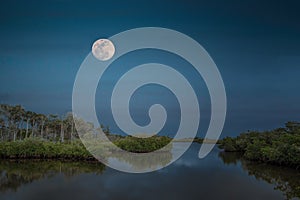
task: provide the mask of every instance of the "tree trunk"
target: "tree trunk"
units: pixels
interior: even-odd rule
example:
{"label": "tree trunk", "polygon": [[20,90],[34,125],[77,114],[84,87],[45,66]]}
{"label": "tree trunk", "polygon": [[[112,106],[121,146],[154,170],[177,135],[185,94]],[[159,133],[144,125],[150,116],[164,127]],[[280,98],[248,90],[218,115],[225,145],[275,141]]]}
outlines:
{"label": "tree trunk", "polygon": [[44,125],[44,121],[42,121],[41,132],[41,137],[43,140],[43,131]]}
{"label": "tree trunk", "polygon": [[23,120],[22,118],[18,125],[17,133],[17,135],[19,131],[19,140],[21,141],[22,140],[22,136],[24,135],[22,135],[23,131],[22,133],[23,129],[22,130],[24,123],[23,124]]}
{"label": "tree trunk", "polygon": [[74,124],[75,123],[71,122],[71,141],[73,141],[73,136],[74,128]]}
{"label": "tree trunk", "polygon": [[64,134],[63,125],[63,121],[61,124],[61,142],[64,142]]}
{"label": "tree trunk", "polygon": [[32,132],[31,137],[34,137],[34,132],[35,120],[33,122],[32,128]]}
{"label": "tree trunk", "polygon": [[27,119],[26,124],[26,133],[25,138],[29,137],[28,136],[28,129],[29,123],[29,119]]}
{"label": "tree trunk", "polygon": [[45,134],[46,136],[46,140],[50,139],[49,138],[48,133],[48,126],[46,126]]}
{"label": "tree trunk", "polygon": [[16,130],[14,130],[13,135],[13,141],[16,141]]}

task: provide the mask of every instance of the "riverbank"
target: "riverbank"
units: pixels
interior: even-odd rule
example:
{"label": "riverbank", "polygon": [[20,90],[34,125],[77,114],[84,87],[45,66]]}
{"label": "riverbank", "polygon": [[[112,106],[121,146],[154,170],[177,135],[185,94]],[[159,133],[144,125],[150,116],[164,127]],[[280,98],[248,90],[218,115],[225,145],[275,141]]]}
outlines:
{"label": "riverbank", "polygon": [[300,124],[297,122],[287,122],[285,128],[279,128],[269,131],[260,132],[258,131],[250,131],[246,133],[243,133],[238,136],[234,138],[230,137],[227,137],[220,141],[219,149],[220,148],[227,152],[240,152],[245,159],[264,163],[282,166],[286,166],[300,170]]}
{"label": "riverbank", "polygon": [[[236,199],[243,199],[247,195],[254,199],[294,199],[299,198],[300,172],[290,168],[280,167],[257,163],[242,159],[235,153],[226,153],[216,149],[211,152],[205,160],[205,164],[196,156],[202,144],[193,143],[187,152],[179,159],[158,173],[147,173],[144,179],[133,174],[123,173],[113,170],[97,161],[78,161],[34,160],[30,159],[24,160],[10,160],[8,159],[0,160],[0,172],[2,176],[0,187],[0,199],[11,199],[16,196],[21,197],[25,196],[23,192],[36,194],[57,195],[52,199],[59,199],[58,197],[62,195],[69,196],[74,194],[74,190],[82,194],[82,190],[78,190],[78,186],[84,185],[90,188],[90,192],[97,194],[95,199],[99,198],[103,192],[108,195],[116,194],[115,190],[119,192],[115,198],[120,198],[129,192],[123,188],[131,184],[130,187],[142,191],[146,183],[149,192],[148,196],[152,195],[153,191],[157,190],[157,180],[175,180],[173,181],[160,181],[170,187],[164,187],[169,189],[163,198],[167,199],[169,194],[173,191],[180,191],[174,197],[180,195],[185,196],[191,193],[190,188],[196,185],[205,185],[207,191],[210,191],[205,195],[211,198],[211,194],[217,194],[211,199],[221,199],[226,197]],[[142,159],[135,162],[131,157],[122,157],[115,158],[136,167],[141,165],[151,167],[151,160],[146,159],[141,163]],[[236,193],[228,192],[230,190],[224,190],[224,181],[228,185],[235,185],[240,192]],[[166,154],[159,154],[159,161],[172,159],[172,153]],[[161,199],[160,195],[156,193],[154,199]],[[111,189],[107,190],[107,183],[110,183]],[[218,170],[218,176],[210,176],[216,172]],[[256,193],[252,191],[266,191],[263,193]],[[82,199],[86,198],[86,194],[83,194]],[[183,187],[178,185],[179,181]],[[144,196],[139,196],[142,200]],[[193,193],[196,197],[197,192]],[[190,187],[191,180],[193,184]]]}
{"label": "riverbank", "polygon": [[0,142],[0,158],[3,159],[46,159],[69,160],[94,160],[94,158],[86,149],[82,143],[78,139],[72,142],[66,143],[55,142],[45,141],[37,139],[27,139],[22,141]]}
{"label": "riverbank", "polygon": [[[39,139],[35,138],[36,139],[27,139],[19,141],[0,142],[0,159],[43,159],[66,160],[96,160],[85,147],[79,139],[62,143],[63,142],[53,142]],[[154,151],[159,149],[163,147],[168,144],[172,139],[164,136],[156,136],[148,138],[136,138],[128,136],[126,137],[121,137],[113,141],[115,145],[126,151],[137,153],[145,153]]]}

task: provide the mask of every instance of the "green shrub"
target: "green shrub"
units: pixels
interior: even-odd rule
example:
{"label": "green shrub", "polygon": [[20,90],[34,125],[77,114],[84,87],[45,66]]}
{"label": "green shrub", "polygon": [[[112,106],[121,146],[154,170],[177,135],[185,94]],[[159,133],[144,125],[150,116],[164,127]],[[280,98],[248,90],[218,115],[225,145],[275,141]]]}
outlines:
{"label": "green shrub", "polygon": [[154,136],[147,138],[139,138],[128,136],[123,138],[122,138],[115,141],[114,142],[117,146],[124,150],[137,153],[146,152],[152,152],[160,149],[167,145],[171,140],[170,138],[163,136]]}
{"label": "green shrub", "polygon": [[283,128],[279,128],[272,131],[258,132],[256,131],[252,132],[244,133],[237,137],[233,138],[227,137],[220,141],[219,148],[223,149],[226,151],[237,151],[243,153],[243,157],[247,159],[252,160],[274,164],[288,166],[296,168],[300,168],[300,130],[299,123],[293,122],[294,123],[289,122],[291,123],[287,123],[289,127]]}

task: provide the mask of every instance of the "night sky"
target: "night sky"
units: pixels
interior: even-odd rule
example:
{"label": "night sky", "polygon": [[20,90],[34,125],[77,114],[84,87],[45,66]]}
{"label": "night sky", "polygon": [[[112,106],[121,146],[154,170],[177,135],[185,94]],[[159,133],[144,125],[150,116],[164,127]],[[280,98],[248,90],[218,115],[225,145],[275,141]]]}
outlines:
{"label": "night sky", "polygon": [[[94,41],[99,38],[107,38],[120,32],[133,28],[154,26],[177,30],[193,38],[203,46],[214,60],[223,78],[227,93],[228,107],[226,123],[221,137],[238,134],[243,131],[252,130],[266,130],[282,126],[289,120],[300,120],[300,24],[300,3],[296,1],[231,1],[154,0],[150,1],[84,1],[72,0],[30,1],[1,0],[0,7],[0,103],[21,104],[27,109],[35,112],[61,114],[71,111],[73,85],[77,71],[90,50]],[[97,103],[96,107],[102,123],[109,125],[115,133],[121,131],[114,125],[109,106],[109,100],[113,86],[121,75],[134,66],[149,62],[159,62],[174,67],[188,78],[195,89],[199,100],[202,118],[198,135],[204,136],[210,117],[210,101],[205,83],[187,62],[171,53],[155,50],[142,50],[129,53],[113,63],[103,78],[104,89],[97,91],[96,99]],[[179,122],[178,103],[172,94],[166,89],[153,84],[140,89],[132,99],[132,115],[138,124],[144,125],[148,123],[147,111],[150,105],[158,102],[165,106],[169,115],[167,125],[162,132],[169,135],[175,132]]]}

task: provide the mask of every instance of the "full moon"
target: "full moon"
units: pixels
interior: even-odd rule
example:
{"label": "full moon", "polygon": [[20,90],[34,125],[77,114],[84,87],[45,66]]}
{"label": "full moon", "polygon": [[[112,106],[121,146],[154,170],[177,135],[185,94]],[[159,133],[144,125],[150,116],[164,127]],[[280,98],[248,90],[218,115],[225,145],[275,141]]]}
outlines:
{"label": "full moon", "polygon": [[93,44],[92,48],[92,52],[95,58],[97,58],[99,60],[104,61],[108,60],[112,58],[115,52],[115,48],[113,44],[110,40],[106,39],[100,39],[96,41]]}

